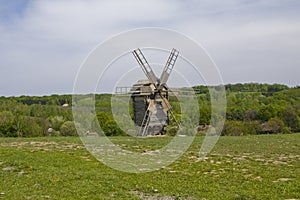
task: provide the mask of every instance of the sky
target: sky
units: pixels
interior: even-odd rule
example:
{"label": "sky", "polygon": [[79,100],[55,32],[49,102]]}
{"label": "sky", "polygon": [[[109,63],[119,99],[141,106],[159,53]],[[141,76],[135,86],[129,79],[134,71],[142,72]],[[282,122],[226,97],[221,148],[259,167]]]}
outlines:
{"label": "sky", "polygon": [[300,71],[300,0],[184,0],[71,0],[15,0],[11,1],[0,0],[0,96],[67,94],[72,93],[77,71],[90,52],[100,43],[114,35],[127,30],[146,27],[160,27],[177,31],[190,37],[203,46],[218,67],[224,83],[240,83],[254,82],[261,83],[278,83],[293,86],[300,85],[299,75]]}

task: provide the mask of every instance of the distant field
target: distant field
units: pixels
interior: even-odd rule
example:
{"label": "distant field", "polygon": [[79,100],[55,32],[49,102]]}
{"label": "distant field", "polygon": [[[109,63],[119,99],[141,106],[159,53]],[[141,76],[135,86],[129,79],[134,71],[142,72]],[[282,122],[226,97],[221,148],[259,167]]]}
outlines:
{"label": "distant field", "polygon": [[[80,139],[76,137],[16,138],[0,138],[0,199],[147,199],[151,200],[158,199],[165,200],[170,199],[300,199],[300,134],[289,134],[285,135],[261,135],[237,137],[221,137],[213,150],[207,157],[206,161],[199,161],[198,155],[203,137],[197,137],[188,151],[178,160],[165,168],[155,172],[140,174],[130,174],[114,170],[95,160],[82,145]],[[169,141],[170,137],[163,137],[139,139],[124,137],[112,137],[112,141],[132,150],[141,151],[156,149]]]}

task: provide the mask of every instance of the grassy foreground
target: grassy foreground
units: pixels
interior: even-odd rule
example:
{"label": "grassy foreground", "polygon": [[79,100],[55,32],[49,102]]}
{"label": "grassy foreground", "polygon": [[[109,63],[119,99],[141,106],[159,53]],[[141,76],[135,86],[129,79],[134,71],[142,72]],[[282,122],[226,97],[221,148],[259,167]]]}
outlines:
{"label": "grassy foreground", "polygon": [[[131,174],[112,169],[99,162],[83,147],[79,138],[73,137],[23,138],[0,138],[0,199],[147,199],[151,200],[158,199],[164,200],[181,199],[300,199],[300,134],[292,134],[288,135],[269,135],[234,137],[221,137],[213,150],[203,162],[198,159],[198,154],[203,138],[197,137],[188,151],[179,159],[165,168],[151,173]],[[146,138],[142,140],[134,138],[114,137],[112,141],[134,151],[144,151],[156,149],[171,139],[167,137]]]}

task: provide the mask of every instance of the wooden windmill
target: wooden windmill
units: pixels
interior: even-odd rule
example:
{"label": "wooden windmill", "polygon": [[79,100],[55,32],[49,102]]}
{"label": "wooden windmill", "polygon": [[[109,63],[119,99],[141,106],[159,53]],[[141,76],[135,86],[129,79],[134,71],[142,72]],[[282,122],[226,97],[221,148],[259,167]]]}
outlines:
{"label": "wooden windmill", "polygon": [[131,90],[131,94],[133,109],[133,119],[135,124],[141,128],[138,134],[140,136],[163,134],[165,133],[165,127],[169,122],[169,114],[172,113],[171,108],[169,101],[169,89],[167,85],[167,82],[174,66],[179,53],[176,49],[173,49],[169,57],[161,75],[160,78],[156,76],[140,49],[137,49],[132,52],[135,58],[139,64],[146,76],[148,80],[141,80],[134,84]]}

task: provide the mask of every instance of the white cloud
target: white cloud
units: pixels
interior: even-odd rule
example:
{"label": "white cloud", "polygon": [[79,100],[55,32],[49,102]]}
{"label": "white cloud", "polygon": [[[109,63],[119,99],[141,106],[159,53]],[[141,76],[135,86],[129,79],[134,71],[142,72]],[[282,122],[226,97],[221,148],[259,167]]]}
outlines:
{"label": "white cloud", "polygon": [[[278,0],[263,1],[233,0],[222,1],[216,0],[191,0],[187,1],[171,0],[138,0],[117,0],[113,1],[105,0],[98,1],[94,0],[46,0],[42,1],[33,1],[20,13],[11,14],[11,19],[3,18],[0,21],[0,95],[21,94],[29,93],[33,94],[52,93],[70,93],[77,69],[90,50],[100,42],[114,34],[132,28],[139,28],[145,26],[157,26],[175,29],[192,37],[204,45],[215,60],[224,76],[225,82],[247,82],[251,81],[268,82],[278,82],[293,85],[300,84],[295,74],[300,74],[299,62],[297,53],[300,49],[300,5],[299,1],[293,0],[282,1]],[[4,84],[14,79],[14,84]],[[266,73],[267,70],[273,70],[275,73]],[[52,77],[57,77],[54,85]]]}
{"label": "white cloud", "polygon": [[299,14],[296,14],[295,10],[300,10],[300,4],[295,5],[295,1],[287,1],[284,3],[277,1],[267,1],[275,4],[267,3],[264,1],[254,1],[250,4],[245,4],[237,3],[242,1],[230,1],[238,4],[232,7],[216,7],[213,15],[207,14],[201,17],[197,16],[193,16],[188,22],[183,22],[179,27],[187,32],[198,41],[202,43],[216,62],[222,73],[225,82],[275,82],[293,85],[299,85],[299,79],[296,75],[300,73],[299,62],[296,55],[300,48],[300,25]]}

